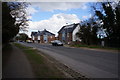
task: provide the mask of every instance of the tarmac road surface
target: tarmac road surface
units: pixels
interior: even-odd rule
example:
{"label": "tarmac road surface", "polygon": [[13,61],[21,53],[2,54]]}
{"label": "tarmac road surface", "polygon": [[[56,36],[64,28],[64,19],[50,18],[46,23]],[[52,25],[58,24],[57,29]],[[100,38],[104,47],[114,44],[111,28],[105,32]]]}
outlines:
{"label": "tarmac road surface", "polygon": [[74,70],[81,73],[82,74],[90,78],[118,78],[118,53],[116,52],[111,52],[101,51],[85,49],[79,48],[75,48],[60,46],[53,46],[49,44],[45,44],[31,43],[22,43],[20,44],[24,44],[24,45],[36,48],[51,56],[62,63],[68,66]]}

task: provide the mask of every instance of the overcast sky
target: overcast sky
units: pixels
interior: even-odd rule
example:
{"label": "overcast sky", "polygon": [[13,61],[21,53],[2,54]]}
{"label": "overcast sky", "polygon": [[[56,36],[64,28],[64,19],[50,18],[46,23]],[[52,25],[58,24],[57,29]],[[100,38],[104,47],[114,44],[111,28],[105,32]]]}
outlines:
{"label": "overcast sky", "polygon": [[69,24],[78,23],[83,20],[90,18],[92,16],[91,13],[90,9],[91,11],[90,4],[92,3],[84,2],[31,2],[31,4],[27,9],[27,13],[31,15],[28,16],[28,18],[32,20],[30,21],[29,22],[29,26],[28,26],[29,28],[27,33],[29,36],[30,38],[31,31],[36,31],[40,30],[41,31],[45,29],[46,29],[51,32],[55,34],[57,35],[55,36],[59,35],[57,33],[60,29],[61,28],[67,23]]}

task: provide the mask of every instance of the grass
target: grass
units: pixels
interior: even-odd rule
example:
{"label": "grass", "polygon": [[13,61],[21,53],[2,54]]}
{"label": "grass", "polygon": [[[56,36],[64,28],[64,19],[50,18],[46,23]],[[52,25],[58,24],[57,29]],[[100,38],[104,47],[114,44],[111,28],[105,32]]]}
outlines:
{"label": "grass", "polygon": [[83,47],[90,48],[99,49],[112,50],[120,50],[120,48],[114,48],[108,47],[104,47],[96,45],[87,45],[78,44],[74,45],[71,45],[71,47]]}
{"label": "grass", "polygon": [[23,51],[27,57],[30,62],[33,69],[34,74],[35,72],[36,78],[64,78],[65,77],[63,73],[55,67],[53,63],[51,63],[42,56],[39,54],[37,54],[41,52],[37,52],[39,51],[30,47],[27,47],[17,43],[14,43],[14,45],[23,50]]}

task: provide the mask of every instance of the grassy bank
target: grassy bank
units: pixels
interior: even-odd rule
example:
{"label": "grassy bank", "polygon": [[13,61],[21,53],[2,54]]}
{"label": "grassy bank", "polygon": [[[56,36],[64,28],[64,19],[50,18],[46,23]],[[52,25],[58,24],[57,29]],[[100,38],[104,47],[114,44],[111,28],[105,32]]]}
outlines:
{"label": "grassy bank", "polygon": [[105,47],[94,45],[87,45],[77,44],[75,45],[69,45],[72,47],[80,47],[91,48],[98,49],[111,50],[120,50],[120,48],[117,48]]}
{"label": "grassy bank", "polygon": [[36,76],[36,78],[64,78],[65,76],[62,72],[55,67],[54,64],[47,60],[41,55],[40,56],[41,53],[35,49],[31,48],[32,47],[27,47],[17,43],[14,43],[14,45],[21,49],[22,51],[23,49],[23,51],[30,62],[34,72]]}

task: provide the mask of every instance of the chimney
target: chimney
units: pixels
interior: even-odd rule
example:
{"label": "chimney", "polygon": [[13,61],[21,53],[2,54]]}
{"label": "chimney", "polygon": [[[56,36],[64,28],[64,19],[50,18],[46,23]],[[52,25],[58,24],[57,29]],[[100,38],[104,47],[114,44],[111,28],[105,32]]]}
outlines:
{"label": "chimney", "polygon": [[46,29],[43,30],[46,31]]}
{"label": "chimney", "polygon": [[38,32],[39,33],[40,33],[39,29]]}

